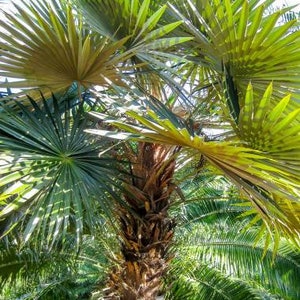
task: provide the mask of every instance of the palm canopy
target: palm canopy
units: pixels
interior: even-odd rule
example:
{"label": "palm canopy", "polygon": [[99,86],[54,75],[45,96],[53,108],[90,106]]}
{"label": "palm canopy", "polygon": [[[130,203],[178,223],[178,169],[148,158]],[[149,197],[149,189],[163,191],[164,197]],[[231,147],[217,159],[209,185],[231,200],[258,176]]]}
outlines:
{"label": "palm canopy", "polygon": [[[299,178],[299,55],[300,31],[293,31],[295,21],[277,25],[277,20],[286,10],[267,14],[267,7],[274,1],[242,0],[199,0],[173,1],[166,6],[162,2],[129,0],[65,1],[61,0],[29,1],[16,6],[16,14],[6,13],[0,24],[4,29],[0,34],[0,75],[18,80],[10,82],[10,87],[23,88],[20,98],[13,95],[1,100],[0,143],[1,208],[0,219],[4,236],[14,228],[23,230],[22,241],[29,241],[34,236],[40,238],[32,240],[37,248],[41,239],[49,249],[66,240],[68,234],[75,234],[78,246],[83,232],[93,230],[94,224],[99,222],[99,208],[108,214],[115,208],[122,255],[119,265],[114,268],[108,282],[108,295],[112,297],[122,294],[124,299],[141,297],[141,291],[151,291],[153,298],[159,293],[161,275],[166,271],[168,250],[173,234],[174,223],[168,214],[174,188],[173,176],[178,158],[196,160],[201,156],[217,172],[224,174],[239,188],[247,206],[244,216],[249,216],[249,226],[260,225],[259,238],[267,231],[266,254],[273,238],[276,250],[282,233],[299,246],[300,231]],[[125,185],[121,196],[116,184],[122,186],[120,168],[115,163],[118,157],[127,159]],[[77,87],[76,100],[66,101],[61,95],[73,85]],[[92,122],[85,112],[92,110],[87,101],[88,97],[95,111],[93,116],[103,121]],[[116,144],[106,137],[120,138],[124,146],[110,151]],[[211,132],[211,124],[221,131],[217,136]],[[24,106],[24,93],[31,94]],[[34,93],[31,89],[40,89],[44,95]],[[100,92],[94,96],[93,86]],[[109,131],[120,127],[121,132]],[[292,96],[285,96],[288,90]]]}
{"label": "palm canopy", "polygon": [[[267,14],[266,10],[273,1],[262,3],[258,1],[213,1],[175,1],[170,6],[172,16],[185,21],[177,30],[188,34],[195,39],[183,44],[180,50],[193,63],[181,63],[175,70],[181,74],[182,82],[191,86],[191,94],[187,96],[197,108],[197,103],[210,102],[207,107],[219,122],[218,128],[223,131],[220,141],[206,141],[202,134],[197,132],[195,124],[189,118],[194,116],[190,106],[186,108],[192,113],[183,115],[186,119],[179,119],[169,108],[152,99],[139,107],[126,109],[128,118],[118,120],[95,113],[94,115],[107,121],[134,135],[118,134],[116,138],[129,138],[141,141],[179,145],[191,150],[191,156],[195,155],[195,150],[199,151],[216,167],[226,174],[251,200],[255,211],[259,214],[253,218],[253,224],[262,218],[270,233],[274,231],[277,240],[282,230],[299,243],[299,231],[300,227],[299,216],[299,103],[299,56],[300,32],[292,30],[296,20],[281,25],[276,23],[286,10]],[[91,130],[92,133],[113,137],[114,133],[103,131]],[[287,90],[293,94],[283,98]],[[195,97],[194,91],[200,91]],[[132,120],[137,120],[141,125]]]}

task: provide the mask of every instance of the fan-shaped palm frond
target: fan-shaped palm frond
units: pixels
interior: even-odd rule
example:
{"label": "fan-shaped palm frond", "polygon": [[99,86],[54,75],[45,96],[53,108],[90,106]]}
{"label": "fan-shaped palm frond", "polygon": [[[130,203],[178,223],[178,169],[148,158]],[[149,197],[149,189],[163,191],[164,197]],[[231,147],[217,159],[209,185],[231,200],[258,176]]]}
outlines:
{"label": "fan-shaped palm frond", "polygon": [[272,84],[267,88],[262,99],[259,101],[253,96],[253,88],[250,83],[247,90],[244,103],[242,106],[237,126],[233,126],[240,140],[243,141],[246,146],[268,153],[271,157],[285,162],[285,169],[290,166],[290,172],[295,174],[298,179],[299,175],[297,166],[300,148],[300,137],[299,133],[300,129],[300,125],[296,122],[294,122],[300,114],[300,108],[296,109],[289,113],[284,113],[289,107],[291,95],[288,95],[279,101],[277,105],[272,108],[271,99],[273,88]]}
{"label": "fan-shaped palm frond", "polygon": [[[74,14],[72,7],[64,1],[48,0],[50,1],[30,1],[22,6],[15,4],[16,12],[15,14],[5,12],[5,19],[1,20],[0,24],[3,29],[0,33],[1,39],[0,67],[2,76],[20,79],[9,83],[11,88],[41,88],[49,97],[51,93],[67,89],[73,82],[77,82],[80,86],[88,87],[93,84],[104,85],[120,81],[120,71],[117,66],[121,62],[127,59],[131,55],[122,52],[122,48],[127,38],[113,43],[106,38],[92,34],[90,30],[84,28],[80,16]],[[2,87],[8,83],[2,83]]]}
{"label": "fan-shaped palm frond", "polygon": [[115,184],[112,178],[115,174],[113,167],[114,160],[99,156],[99,152],[108,147],[106,143],[83,132],[87,121],[83,119],[83,114],[80,108],[69,110],[60,111],[57,100],[53,98],[54,107],[49,107],[44,98],[43,105],[39,107],[32,99],[33,109],[27,108],[18,103],[21,114],[17,114],[12,109],[3,107],[0,124],[0,143],[1,209],[0,218],[6,225],[5,232],[24,222],[24,238],[26,242],[34,232],[50,247],[60,235],[65,236],[66,232],[72,230],[77,236],[78,243],[85,223],[91,230],[96,222],[94,217],[100,204],[107,213],[112,206],[106,206],[105,202],[111,193]]}
{"label": "fan-shaped palm frond", "polygon": [[74,0],[85,18],[86,23],[99,34],[114,40],[120,40],[129,37],[123,46],[133,54],[127,62],[128,68],[134,71],[127,72],[133,80],[133,84],[138,84],[143,89],[161,99],[161,87],[165,85],[164,81],[171,82],[174,87],[177,83],[168,75],[163,72],[175,73],[170,66],[175,61],[183,60],[172,51],[175,45],[181,44],[192,39],[192,38],[185,35],[177,36],[171,33],[183,22],[180,20],[172,20],[165,17],[166,6],[163,1],[137,0],[132,1],[130,0],[98,0],[94,1],[82,0]]}
{"label": "fan-shaped palm frond", "polygon": [[[300,65],[299,47],[300,39],[300,30],[292,31],[293,26],[297,23],[295,19],[283,24],[277,24],[278,19],[286,13],[289,8],[271,13],[266,12],[268,8],[274,1],[237,1],[205,0],[197,1],[189,0],[187,1],[175,1],[177,5],[170,5],[172,12],[178,19],[184,20],[185,30],[196,39],[189,44],[185,44],[188,48],[192,47],[194,55],[193,62],[204,66],[208,66],[217,72],[222,76],[231,78],[239,93],[244,93],[249,82],[251,80],[257,94],[262,95],[270,81],[273,81],[275,90],[274,95],[279,98],[288,91],[294,93],[293,98],[299,100],[299,80],[298,76]],[[296,102],[292,103],[297,106]]]}
{"label": "fan-shaped palm frond", "polygon": [[[300,165],[298,160],[300,147],[300,142],[299,127],[298,123],[293,121],[300,115],[300,108],[296,109],[289,113],[284,113],[290,102],[290,94],[284,98],[273,108],[271,104],[272,84],[269,85],[262,99],[258,101],[254,98],[252,85],[250,84],[247,89],[244,104],[242,107],[237,125],[233,124],[235,130],[239,140],[247,147],[259,150],[267,154],[267,156],[276,161],[277,168],[285,171],[290,174],[290,178],[296,183],[299,177],[299,169]],[[299,216],[299,206],[298,201],[288,201],[283,197],[271,195],[272,197],[287,217],[295,223],[300,223]]]}

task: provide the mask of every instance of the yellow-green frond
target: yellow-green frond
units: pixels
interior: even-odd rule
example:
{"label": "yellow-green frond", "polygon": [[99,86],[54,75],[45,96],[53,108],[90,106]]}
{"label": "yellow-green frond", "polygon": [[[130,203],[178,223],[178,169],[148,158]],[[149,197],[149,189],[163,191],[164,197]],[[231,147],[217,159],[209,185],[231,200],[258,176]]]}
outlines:
{"label": "yellow-green frond", "polygon": [[172,10],[177,17],[185,20],[186,30],[195,38],[195,42],[199,47],[198,58],[201,64],[208,64],[219,73],[223,73],[223,66],[227,65],[234,82],[240,93],[244,92],[250,80],[251,80],[257,94],[262,95],[270,81],[274,81],[274,94],[278,99],[287,91],[293,93],[293,99],[300,99],[299,87],[300,55],[299,51],[300,43],[300,30],[293,30],[298,20],[293,20],[283,23],[279,22],[281,17],[287,12],[288,8],[271,12],[267,9],[273,1],[252,1],[246,0],[242,1],[224,0],[201,0],[199,1],[177,1],[177,5],[172,6]]}
{"label": "yellow-green frond", "polygon": [[32,2],[26,7],[16,6],[16,14],[6,13],[4,19],[0,21],[0,25],[4,30],[0,32],[1,40],[0,60],[1,76],[18,79],[20,80],[9,83],[11,88],[37,88],[55,92],[67,89],[74,81],[85,87],[92,85],[105,85],[109,82],[120,82],[118,63],[128,58],[128,53],[119,54],[127,38],[114,43],[106,39],[94,35],[84,29],[81,18],[74,14],[70,5],[59,5],[60,11],[56,11],[49,3]]}
{"label": "yellow-green frond", "polygon": [[[249,84],[246,94],[244,105],[241,110],[238,125],[234,127],[238,138],[245,146],[254,149],[262,151],[266,156],[276,160],[277,168],[289,172],[293,178],[298,181],[300,177],[300,125],[296,118],[300,116],[300,108],[293,110],[289,108],[290,102],[290,94],[281,99],[275,107],[271,106],[272,84],[270,84],[261,100],[257,101],[253,95],[253,86]],[[287,109],[291,112],[286,112]]]}

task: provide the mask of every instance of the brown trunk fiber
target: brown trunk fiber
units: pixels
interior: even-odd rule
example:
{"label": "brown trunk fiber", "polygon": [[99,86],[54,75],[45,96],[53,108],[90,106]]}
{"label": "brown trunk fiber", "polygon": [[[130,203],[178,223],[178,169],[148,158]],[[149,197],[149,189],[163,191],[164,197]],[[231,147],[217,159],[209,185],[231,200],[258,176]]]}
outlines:
{"label": "brown trunk fiber", "polygon": [[176,151],[176,149],[166,146],[144,143],[140,143],[136,154],[129,157],[132,163],[132,176],[131,181],[127,186],[127,192],[124,196],[129,208],[119,207],[117,212],[119,217],[120,233],[122,260],[119,265],[111,272],[107,286],[105,299],[115,299],[130,300],[141,299],[148,300],[155,299],[160,290],[162,277],[165,273],[167,268],[169,259],[168,250],[173,236],[174,222],[168,215],[170,196],[173,189],[171,182],[173,175],[175,166],[175,162],[172,156]]}

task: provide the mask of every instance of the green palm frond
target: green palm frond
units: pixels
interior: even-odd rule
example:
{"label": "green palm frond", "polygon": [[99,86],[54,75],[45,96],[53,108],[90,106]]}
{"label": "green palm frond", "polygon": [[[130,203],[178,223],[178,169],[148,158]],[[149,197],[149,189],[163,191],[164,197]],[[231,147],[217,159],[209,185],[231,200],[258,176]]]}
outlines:
{"label": "green palm frond", "polygon": [[32,108],[25,108],[22,104],[17,104],[22,114],[17,114],[9,108],[4,107],[1,113],[0,128],[0,145],[1,207],[0,218],[6,225],[5,234],[16,226],[24,228],[24,240],[28,241],[33,233],[41,238],[50,246],[59,238],[65,236],[68,231],[74,232],[79,242],[84,226],[92,230],[96,222],[95,216],[101,206],[108,214],[111,206],[105,204],[113,192],[115,171],[112,167],[114,163],[113,159],[99,156],[99,152],[107,149],[107,142],[93,137],[83,132],[88,122],[83,119],[83,112],[79,107],[69,111],[65,108],[64,113],[60,111],[57,100],[53,99],[54,106],[50,107],[44,99],[43,106],[39,106],[31,99]]}
{"label": "green palm frond", "polygon": [[179,19],[184,20],[185,30],[196,39],[190,45],[196,53],[193,61],[198,61],[198,65],[209,66],[220,74],[224,75],[224,66],[226,66],[228,75],[232,77],[239,93],[245,91],[250,79],[256,92],[262,95],[270,81],[274,82],[274,95],[278,98],[282,98],[283,93],[289,92],[294,93],[293,98],[299,100],[299,79],[298,75],[300,67],[300,56],[299,52],[300,34],[299,30],[292,31],[297,21],[292,20],[283,24],[277,24],[278,19],[285,14],[289,8],[271,13],[266,10],[275,1],[237,1],[205,0],[197,1],[190,0],[182,2],[177,0],[176,5],[171,5],[172,12]]}
{"label": "green palm frond", "polygon": [[166,82],[176,87],[176,83],[170,76],[165,74],[166,70],[170,73],[174,74],[174,69],[165,61],[172,62],[182,61],[173,50],[175,46],[183,43],[192,39],[192,38],[185,35],[174,35],[173,32],[183,22],[180,20],[172,20],[167,18],[165,1],[138,0],[97,0],[93,1],[85,0],[74,0],[84,17],[85,22],[96,32],[101,35],[117,41],[129,37],[124,44],[125,49],[129,52],[133,54],[126,63],[130,71],[126,73],[133,79],[133,84],[137,84],[144,89],[160,98],[162,89]]}
{"label": "green palm frond", "polygon": [[[192,122],[187,122],[179,118],[160,102],[147,102],[148,110],[138,106],[134,107],[132,105],[126,113],[132,120],[136,120],[143,125],[139,125],[121,120],[98,113],[90,113],[96,117],[100,118],[124,130],[134,134],[108,132],[99,130],[89,130],[89,132],[105,136],[123,139],[126,138],[173,145],[179,145],[187,148],[199,150],[203,154],[213,163],[224,171],[228,170],[229,174],[234,171],[241,177],[251,181],[253,184],[257,184],[267,188],[274,188],[273,183],[268,186],[267,181],[259,183],[255,176],[260,176],[262,171],[270,173],[273,182],[282,187],[287,180],[290,182],[292,191],[297,189],[297,180],[293,175],[279,169],[274,161],[269,159],[265,153],[254,149],[241,146],[235,141],[231,142],[206,142],[204,138],[195,131]],[[286,195],[288,194],[279,188],[278,193]],[[278,173],[284,178],[276,178]],[[144,111],[144,115],[140,114]],[[291,199],[296,199],[292,196]]]}
{"label": "green palm frond", "polygon": [[0,299],[72,299],[76,298],[76,292],[74,283],[76,279],[79,259],[78,254],[74,245],[74,239],[68,236],[64,251],[57,248],[50,250],[45,248],[35,249],[29,243],[23,248],[19,248],[15,241],[7,239],[1,239],[0,244],[1,253],[0,256],[0,285],[1,289],[0,294]]}
{"label": "green palm frond", "polygon": [[101,225],[95,227],[95,235],[84,234],[79,248],[75,247],[76,241],[72,235],[67,236],[63,249],[60,244],[50,250],[47,247],[35,248],[34,243],[28,243],[21,248],[16,243],[16,239],[12,239],[11,236],[6,237],[0,241],[0,298],[7,299],[71,299],[84,299],[94,291],[96,287],[103,286],[106,280],[106,276],[119,249],[117,240],[111,238],[114,229],[108,219],[100,212],[97,217],[102,220]]}
{"label": "green palm frond", "polygon": [[[271,99],[273,88],[272,84],[267,88],[261,100],[257,101],[254,96],[252,84],[251,83],[248,87],[237,125],[233,124],[238,139],[247,147],[261,151],[274,160],[277,168],[285,171],[290,174],[290,179],[297,183],[300,173],[299,174],[300,166],[299,162],[300,152],[300,146],[299,123],[295,121],[300,114],[300,108],[293,110],[289,113],[284,113],[288,108],[290,101],[290,94],[279,101],[277,105],[272,108]],[[300,209],[298,201],[287,201],[286,198],[274,195],[270,195],[287,217],[295,223],[300,223],[299,216]],[[296,189],[294,194],[298,195]]]}
{"label": "green palm frond", "polygon": [[[280,296],[286,299],[297,299],[299,295],[297,284],[299,276],[299,253],[287,244],[283,244],[276,253],[276,257],[274,262],[272,253],[270,249],[268,253],[262,260],[264,249],[264,245],[253,245],[257,233],[252,231],[245,233],[242,229],[243,227],[235,223],[229,223],[227,228],[222,229],[222,225],[216,225],[205,226],[201,229],[196,229],[191,233],[189,229],[190,237],[182,240],[182,244],[177,251],[178,255],[174,263],[176,265],[171,267],[171,275],[173,272],[173,283],[170,295],[170,299],[179,292],[183,295],[189,296],[188,299],[202,299],[201,293],[213,293],[208,296],[209,299],[231,299],[229,295],[236,295],[233,289],[241,290],[243,297],[251,299],[273,299]],[[179,232],[181,236],[185,233],[183,230]],[[207,238],[199,238],[200,235]]]}
{"label": "green palm frond", "polygon": [[254,289],[241,280],[229,277],[216,270],[209,267],[203,264],[202,265],[193,263],[185,263],[179,260],[176,265],[176,259],[172,271],[175,274],[171,284],[170,289],[166,295],[166,299],[172,299],[176,300],[185,299],[189,300],[206,299],[220,300],[231,299],[252,299],[260,299]]}
{"label": "green palm frond", "polygon": [[0,298],[7,299],[70,299],[74,299],[86,297],[92,293],[96,286],[104,284],[111,263],[109,255],[113,250],[117,253],[115,241],[109,238],[112,231],[109,222],[96,229],[98,236],[84,235],[79,250],[74,246],[74,239],[69,235],[64,249],[58,248],[36,250],[30,243],[21,249],[12,241],[5,243],[4,240],[0,240]]}
{"label": "green palm frond", "polygon": [[[12,88],[42,89],[49,96],[54,92],[65,90],[75,82],[84,87],[92,85],[105,85],[120,82],[120,71],[116,66],[131,55],[121,51],[127,38],[112,43],[106,38],[93,34],[88,30],[84,28],[81,18],[73,13],[72,7],[63,1],[50,0],[48,1],[31,1],[21,7],[15,4],[16,14],[5,12],[5,19],[1,20],[0,25],[4,30],[0,32],[1,40],[0,46],[1,50],[0,60],[1,76],[19,79],[8,84]],[[8,83],[1,83],[2,87]]]}
{"label": "green palm frond", "polygon": [[61,275],[69,269],[70,271],[74,266],[74,259],[76,256],[75,250],[71,253],[65,253],[41,251],[37,251],[28,247],[20,251],[13,243],[9,243],[7,249],[2,243],[1,247],[0,264],[0,286],[2,290],[8,284],[15,285],[19,279],[25,283],[25,284],[38,277],[42,278],[46,274],[50,274],[54,272],[58,275]]}
{"label": "green palm frond", "polygon": [[[268,245],[267,250],[262,238],[257,239],[261,234],[261,228],[255,224],[249,225],[250,218],[243,216],[243,212],[250,210],[251,205],[240,205],[242,200],[239,196],[239,191],[228,182],[224,184],[225,178],[218,177],[210,184],[211,194],[218,194],[219,198],[212,197],[208,199],[203,196],[212,177],[203,175],[198,183],[198,189],[183,190],[187,195],[186,201],[179,206],[173,206],[172,213],[180,223],[176,235],[176,256],[170,268],[170,273],[166,283],[170,283],[168,296],[173,300],[173,295],[187,295],[187,299],[203,299],[198,295],[212,292],[208,299],[235,299],[236,293],[233,293],[226,298],[225,294],[218,294],[214,287],[228,284],[228,288],[223,288],[229,292],[231,287],[240,285],[241,291],[245,291],[244,297],[251,299],[299,299],[298,279],[300,275],[300,257],[299,248],[295,247],[284,239],[280,241],[275,254],[273,245]],[[213,278],[208,274],[215,274]]]}
{"label": "green palm frond", "polygon": [[[171,212],[176,218],[179,225],[178,227],[178,231],[184,231],[187,229],[192,229],[195,223],[203,225],[210,224],[214,224],[217,220],[221,222],[221,220],[227,220],[229,224],[230,220],[232,220],[232,224],[234,227],[234,224],[242,214],[250,209],[251,205],[248,206],[244,205],[240,205],[242,200],[238,201],[231,197],[226,195],[218,196],[207,196],[205,191],[206,196],[198,195],[197,190],[201,190],[205,190],[206,187],[201,185],[196,188],[191,194],[186,196],[185,203],[181,203],[179,206],[174,206]],[[225,191],[218,190],[214,192],[220,194]],[[245,216],[244,219],[248,219]]]}

